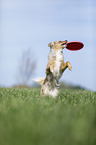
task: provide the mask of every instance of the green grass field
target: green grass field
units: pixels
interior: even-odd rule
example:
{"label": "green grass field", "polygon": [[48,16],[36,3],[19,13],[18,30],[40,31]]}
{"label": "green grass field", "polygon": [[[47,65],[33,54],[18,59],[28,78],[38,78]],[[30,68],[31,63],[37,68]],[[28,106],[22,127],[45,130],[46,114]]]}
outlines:
{"label": "green grass field", "polygon": [[0,145],[96,145],[96,92],[93,92],[85,90],[60,90],[59,97],[56,99],[47,96],[45,97],[41,97],[40,94],[40,89],[35,89],[31,88],[27,89],[11,88],[0,88]]}

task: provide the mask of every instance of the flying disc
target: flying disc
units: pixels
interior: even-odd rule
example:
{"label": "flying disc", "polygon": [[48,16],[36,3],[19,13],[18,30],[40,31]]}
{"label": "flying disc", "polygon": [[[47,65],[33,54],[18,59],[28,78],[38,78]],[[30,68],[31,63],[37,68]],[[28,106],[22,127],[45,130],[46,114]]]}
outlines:
{"label": "flying disc", "polygon": [[73,51],[79,50],[83,48],[84,46],[84,45],[82,42],[78,41],[69,41],[71,42],[67,42],[66,44],[66,46],[67,44],[66,49]]}

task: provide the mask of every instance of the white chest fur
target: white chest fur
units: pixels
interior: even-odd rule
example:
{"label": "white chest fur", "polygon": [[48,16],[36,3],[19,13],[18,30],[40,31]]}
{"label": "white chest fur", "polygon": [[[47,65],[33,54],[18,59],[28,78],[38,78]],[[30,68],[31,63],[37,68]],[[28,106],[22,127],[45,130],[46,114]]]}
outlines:
{"label": "white chest fur", "polygon": [[60,78],[61,77],[60,70],[62,62],[63,59],[64,61],[63,52],[60,50],[56,52],[56,60],[53,73],[57,78]]}

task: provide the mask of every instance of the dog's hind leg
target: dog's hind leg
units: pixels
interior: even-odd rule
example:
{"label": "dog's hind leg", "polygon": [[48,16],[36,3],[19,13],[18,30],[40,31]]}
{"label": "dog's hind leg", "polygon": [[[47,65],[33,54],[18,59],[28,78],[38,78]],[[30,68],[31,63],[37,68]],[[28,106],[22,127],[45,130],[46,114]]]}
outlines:
{"label": "dog's hind leg", "polygon": [[70,62],[68,61],[62,65],[61,70],[62,74],[68,67],[70,71],[71,69],[72,71],[72,67]]}

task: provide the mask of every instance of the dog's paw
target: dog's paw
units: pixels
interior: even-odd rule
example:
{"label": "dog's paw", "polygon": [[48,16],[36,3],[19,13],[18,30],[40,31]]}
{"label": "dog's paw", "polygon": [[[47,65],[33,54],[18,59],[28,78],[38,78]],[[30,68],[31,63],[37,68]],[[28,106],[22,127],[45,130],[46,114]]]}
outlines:
{"label": "dog's paw", "polygon": [[70,62],[68,60],[68,67],[70,71],[72,71],[72,67]]}
{"label": "dog's paw", "polygon": [[53,74],[54,69],[53,66],[50,66],[50,70]]}
{"label": "dog's paw", "polygon": [[60,86],[60,84],[58,83],[56,83],[56,87],[59,88]]}

